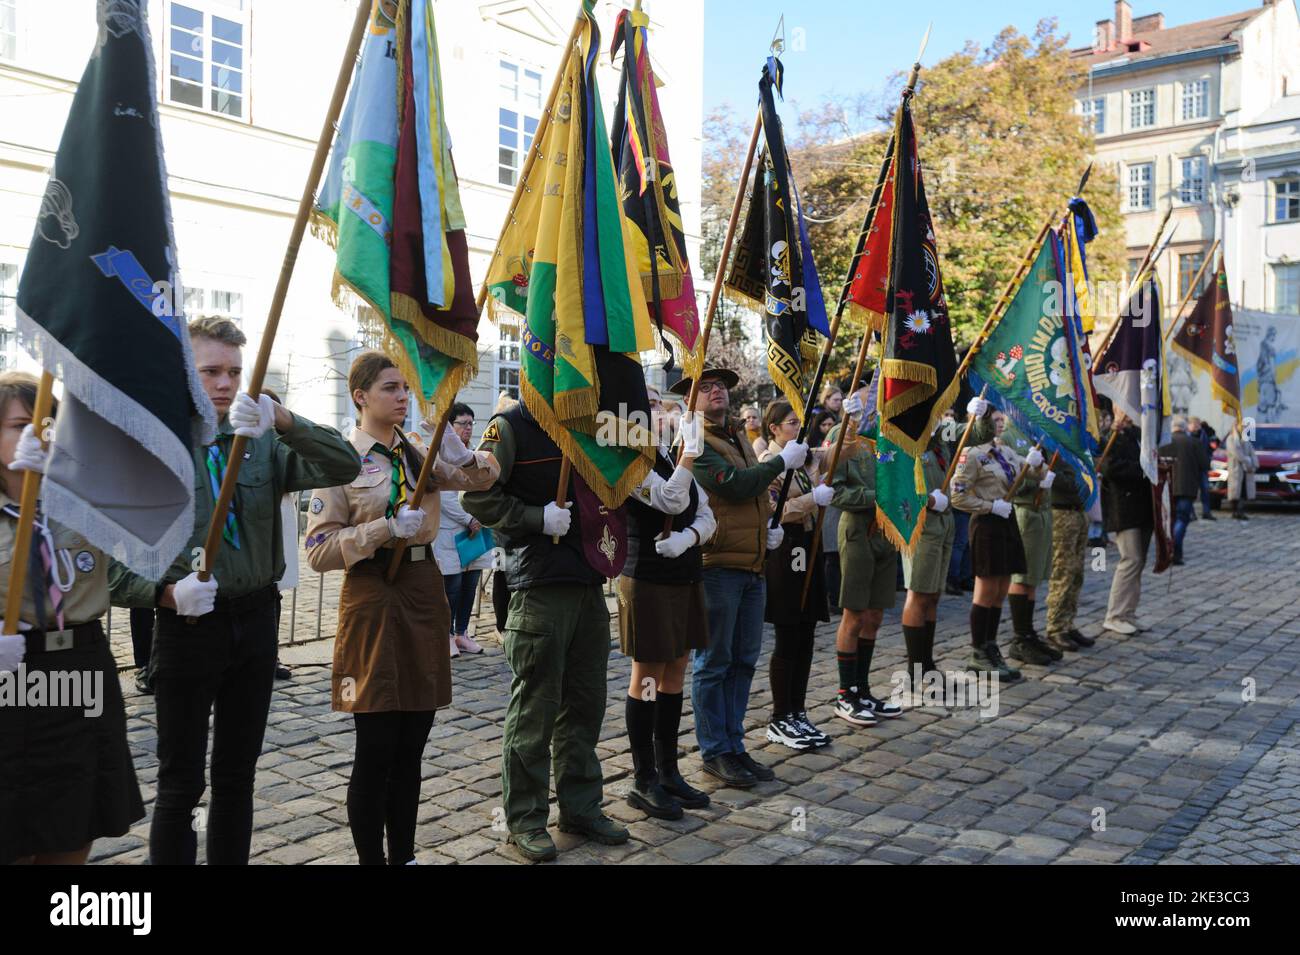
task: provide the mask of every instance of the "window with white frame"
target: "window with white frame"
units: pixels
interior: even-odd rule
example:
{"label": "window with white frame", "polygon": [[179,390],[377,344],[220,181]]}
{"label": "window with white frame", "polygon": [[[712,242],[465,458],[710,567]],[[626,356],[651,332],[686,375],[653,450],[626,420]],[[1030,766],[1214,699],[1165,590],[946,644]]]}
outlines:
{"label": "window with white frame", "polygon": [[1181,181],[1179,191],[1179,198],[1182,203],[1191,204],[1199,204],[1205,201],[1206,160],[1204,156],[1185,157],[1181,161]]}
{"label": "window with white frame", "polygon": [[1131,129],[1147,128],[1155,125],[1155,96],[1156,92],[1154,88],[1138,90],[1129,91],[1129,105],[1130,109],[1129,124]]}
{"label": "window with white frame", "polygon": [[499,341],[497,359],[497,393],[505,392],[517,400],[520,398],[521,325],[519,319],[513,316],[503,316],[498,323]]}
{"label": "window with white frame", "polygon": [[15,368],[17,364],[16,325],[16,306],[17,288],[20,270],[17,265],[10,263],[0,263],[0,369],[6,370]]}
{"label": "window with white frame", "polygon": [[1148,210],[1152,208],[1153,163],[1129,164],[1127,180],[1128,195],[1127,208],[1129,212]]}
{"label": "window with white frame", "polygon": [[1273,265],[1274,281],[1274,311],[1291,314],[1300,314],[1300,264],[1293,263]]}
{"label": "window with white frame", "polygon": [[499,62],[499,114],[498,133],[499,139],[498,178],[499,184],[511,186],[515,185],[540,120],[542,105],[542,76],[540,71],[502,58]]}
{"label": "window with white frame", "polygon": [[251,0],[187,0],[168,3],[168,36],[166,98],[170,102],[241,119],[247,117],[247,85],[248,7]]}
{"label": "window with white frame", "polygon": [[17,0],[0,0],[0,59],[14,60],[17,56]]}
{"label": "window with white frame", "polygon": [[1181,116],[1184,121],[1207,118],[1209,114],[1209,81],[1204,79],[1187,82],[1182,85],[1181,110]]}
{"label": "window with white frame", "polygon": [[1300,178],[1286,178],[1272,180],[1273,198],[1272,222],[1284,222],[1300,220]]}
{"label": "window with white frame", "polygon": [[1105,97],[1100,97],[1084,99],[1079,101],[1079,112],[1091,126],[1095,134],[1099,135],[1105,133]]}

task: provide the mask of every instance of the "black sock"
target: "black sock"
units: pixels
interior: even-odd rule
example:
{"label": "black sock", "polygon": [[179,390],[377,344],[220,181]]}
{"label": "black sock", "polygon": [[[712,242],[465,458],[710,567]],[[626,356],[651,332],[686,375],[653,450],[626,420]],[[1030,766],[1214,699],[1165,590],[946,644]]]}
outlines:
{"label": "black sock", "polygon": [[840,688],[840,693],[847,693],[852,687],[856,686],[858,670],[858,655],[856,651],[837,650],[837,658]]}
{"label": "black sock", "polygon": [[934,649],[937,621],[935,620],[928,620],[925,624],[925,651],[923,659],[927,670],[937,670],[937,665],[934,656]]}
{"label": "black sock", "polygon": [[986,637],[986,642],[996,643],[998,632],[1002,618],[1003,608],[1001,604],[997,606],[989,609],[990,617]]}
{"label": "black sock", "polygon": [[813,625],[809,625],[804,639],[790,662],[791,669],[790,686],[790,705],[792,713],[806,712],[806,700],[807,689],[814,652],[814,638]]}
{"label": "black sock", "polygon": [[971,642],[973,647],[980,647],[986,642],[988,633],[988,622],[993,609],[971,603],[970,620]]}
{"label": "black sock", "polygon": [[670,694],[659,690],[656,696],[654,715],[654,738],[659,743],[676,747],[680,730],[684,697],[684,692]]}
{"label": "black sock", "polygon": [[870,669],[876,640],[867,640],[859,639],[858,644],[859,649],[857,671],[858,669],[857,684],[860,696],[865,697],[870,696]]}
{"label": "black sock", "polygon": [[920,627],[903,624],[902,628],[907,655],[907,671],[909,679],[914,679],[916,675],[916,667],[920,666],[923,670],[928,668],[928,654],[926,648],[926,639],[927,631],[925,625]]}
{"label": "black sock", "polygon": [[1032,605],[1029,601],[1027,595],[1016,593],[1012,593],[1007,596],[1011,612],[1014,633],[1018,636],[1024,636],[1032,632]]}
{"label": "black sock", "polygon": [[629,696],[625,702],[625,718],[631,753],[633,757],[635,778],[639,781],[652,779],[656,775],[653,752],[653,733],[656,704],[654,700],[644,700]]}
{"label": "black sock", "polygon": [[769,663],[769,678],[772,695],[772,721],[782,719],[790,713],[790,694],[791,672],[790,661],[777,653],[773,653]]}

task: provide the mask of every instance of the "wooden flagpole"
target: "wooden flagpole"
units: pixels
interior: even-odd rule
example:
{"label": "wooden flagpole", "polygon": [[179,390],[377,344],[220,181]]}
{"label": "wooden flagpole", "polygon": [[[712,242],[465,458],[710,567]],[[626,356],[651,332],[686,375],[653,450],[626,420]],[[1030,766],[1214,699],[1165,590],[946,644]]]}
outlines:
{"label": "wooden flagpole", "polygon": [[[26,583],[27,567],[34,530],[34,525],[42,474],[35,471],[26,471],[23,476],[20,504],[20,512],[12,550],[4,622],[5,633],[19,634],[23,593]],[[48,448],[47,433],[49,429],[47,423],[53,403],[53,374],[45,370],[41,375],[32,413],[32,426],[43,448]],[[42,587],[35,598],[42,602],[45,598],[44,591]]]}
{"label": "wooden flagpole", "polygon": [[[1029,467],[1027,463],[1021,465],[1019,473],[1004,497],[1004,500],[1011,502],[1028,473]],[[1041,440],[1033,447],[1041,452]]]}
{"label": "wooden flagpole", "polygon": [[1172,338],[1183,311],[1186,307],[1206,269],[1212,261],[1220,242],[1216,239],[1207,253],[1200,267],[1193,278],[1186,294],[1173,314],[1169,327],[1165,335],[1165,342]]}
{"label": "wooden flagpole", "polygon": [[[939,491],[946,495],[952,477],[955,471],[955,465],[968,443],[971,432],[977,419],[973,415],[968,415],[966,424],[961,437],[953,454]],[[978,397],[984,398],[988,389],[987,381],[982,388]]]}
{"label": "wooden flagpole", "polygon": [[[276,333],[301,244],[315,199],[315,193],[331,147],[336,123],[344,103],[357,57],[369,19],[371,8],[370,0],[359,0],[356,13],[295,219],[263,333],[256,361],[249,379],[247,393],[255,396],[261,393]],[[208,580],[222,541],[222,533],[234,493],[247,438],[236,434],[233,439],[226,471],[212,514],[201,558],[200,580]]]}

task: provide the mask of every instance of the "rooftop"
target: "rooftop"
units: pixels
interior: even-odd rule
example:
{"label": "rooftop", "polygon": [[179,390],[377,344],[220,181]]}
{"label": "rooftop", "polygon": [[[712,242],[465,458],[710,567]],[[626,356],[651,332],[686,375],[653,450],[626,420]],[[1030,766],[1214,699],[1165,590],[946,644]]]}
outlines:
{"label": "rooftop", "polygon": [[1268,8],[1268,3],[1246,11],[1164,28],[1164,15],[1159,13],[1132,19],[1130,5],[1124,0],[1117,0],[1115,18],[1098,22],[1096,37],[1093,46],[1072,50],[1070,55],[1090,67],[1114,61],[1136,62],[1168,55],[1212,47],[1236,40],[1236,33],[1256,16]]}

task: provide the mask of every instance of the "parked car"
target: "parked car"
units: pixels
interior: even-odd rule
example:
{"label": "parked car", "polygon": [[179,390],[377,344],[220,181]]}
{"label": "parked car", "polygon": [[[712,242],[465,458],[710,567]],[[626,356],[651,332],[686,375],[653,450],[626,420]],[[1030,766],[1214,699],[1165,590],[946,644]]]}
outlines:
{"label": "parked car", "polygon": [[[1253,444],[1260,464],[1254,476],[1256,498],[1265,500],[1300,501],[1300,425],[1270,424],[1257,424]],[[1228,474],[1226,450],[1221,447],[1213,452],[1209,480],[1213,506],[1217,507],[1222,500],[1226,499]]]}

